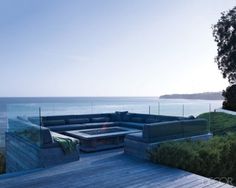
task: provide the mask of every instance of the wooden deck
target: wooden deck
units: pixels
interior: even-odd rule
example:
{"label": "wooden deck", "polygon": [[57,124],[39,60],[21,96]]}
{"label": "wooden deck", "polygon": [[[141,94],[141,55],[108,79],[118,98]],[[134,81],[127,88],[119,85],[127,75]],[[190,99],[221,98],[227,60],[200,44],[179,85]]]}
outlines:
{"label": "wooden deck", "polygon": [[82,154],[80,161],[74,162],[45,169],[41,169],[26,173],[16,175],[18,176],[6,175],[0,176],[0,188],[35,188],[40,187],[47,188],[60,188],[67,187],[65,188],[78,187],[99,187],[97,188],[110,187],[114,188],[121,187],[128,187],[132,188],[145,187],[186,187],[184,188],[193,187],[199,188],[200,187],[232,187],[232,186],[197,175],[177,169],[171,168],[165,166],[152,164],[152,163],[136,159],[128,156],[123,153],[123,150],[119,149],[120,150],[114,150],[89,154]]}

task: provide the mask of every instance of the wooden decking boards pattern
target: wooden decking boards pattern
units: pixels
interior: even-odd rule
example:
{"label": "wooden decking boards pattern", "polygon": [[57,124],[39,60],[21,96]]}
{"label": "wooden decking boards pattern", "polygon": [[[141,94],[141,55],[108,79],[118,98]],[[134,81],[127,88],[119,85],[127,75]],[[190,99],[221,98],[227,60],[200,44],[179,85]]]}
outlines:
{"label": "wooden decking boards pattern", "polygon": [[64,164],[44,169],[34,170],[34,171],[15,176],[11,176],[7,175],[0,177],[0,188],[36,188],[40,187],[45,188],[58,188],[85,187],[87,188],[92,187],[105,188],[103,187],[120,188],[127,187],[131,188],[150,187],[160,188],[173,187],[195,188],[206,187],[220,187],[224,188],[232,186],[181,170],[161,165],[154,164],[149,162],[130,157],[123,153],[123,150],[119,149],[120,150],[113,150],[88,154],[82,154],[80,161]]}

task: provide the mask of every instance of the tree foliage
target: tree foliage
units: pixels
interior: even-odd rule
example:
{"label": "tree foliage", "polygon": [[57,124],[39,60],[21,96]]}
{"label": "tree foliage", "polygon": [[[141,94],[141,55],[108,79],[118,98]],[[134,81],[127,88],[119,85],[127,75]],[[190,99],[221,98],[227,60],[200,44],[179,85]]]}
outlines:
{"label": "tree foliage", "polygon": [[236,111],[236,84],[229,86],[225,89],[227,90],[224,90],[222,94],[225,99],[223,103],[223,108],[226,109],[234,111]]}
{"label": "tree foliage", "polygon": [[228,81],[232,84],[236,83],[236,5],[234,8],[228,11],[221,14],[221,18],[218,21],[213,27],[213,35],[217,44],[218,49],[217,50],[217,57],[216,55],[215,62],[217,63],[218,67],[222,72],[224,78],[228,78]]}

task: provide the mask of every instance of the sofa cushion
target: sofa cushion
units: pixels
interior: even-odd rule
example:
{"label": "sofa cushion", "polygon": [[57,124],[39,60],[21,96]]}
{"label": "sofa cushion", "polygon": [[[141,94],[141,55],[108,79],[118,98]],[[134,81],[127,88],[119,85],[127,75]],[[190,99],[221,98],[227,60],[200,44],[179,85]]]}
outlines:
{"label": "sofa cushion", "polygon": [[132,118],[132,114],[128,113],[127,113],[123,115],[121,120],[125,122],[129,122],[133,120],[131,120]]}
{"label": "sofa cushion", "polygon": [[112,122],[117,121],[121,121],[121,118],[119,114],[115,113],[114,113],[110,115],[111,119],[111,121],[114,121]]}
{"label": "sofa cushion", "polygon": [[52,126],[61,125],[65,125],[65,120],[44,120],[43,122],[43,126]]}
{"label": "sofa cushion", "polygon": [[168,122],[164,122],[149,124],[144,125],[143,132],[143,138],[148,141],[150,142],[154,141],[158,141],[163,139],[172,138],[177,138],[183,136],[183,129],[182,125],[180,121],[170,121]]}
{"label": "sofa cushion", "polygon": [[78,128],[82,125],[80,124],[73,124],[69,125],[65,125],[51,126],[46,127],[49,128],[51,131],[60,132],[58,133],[66,131],[80,129]]}
{"label": "sofa cushion", "polygon": [[149,117],[151,118],[146,118],[145,122],[148,123],[152,123],[159,122],[161,121],[157,118]]}
{"label": "sofa cushion", "polygon": [[183,126],[184,136],[191,136],[195,135],[204,134],[208,132],[208,125],[207,120],[203,119],[195,119],[191,120],[182,120],[181,122]]}
{"label": "sofa cushion", "polygon": [[126,137],[124,138],[128,139],[138,141],[144,142],[144,140],[142,136],[142,132],[141,131],[137,133],[134,133],[126,135]]}
{"label": "sofa cushion", "polygon": [[117,123],[112,122],[108,122],[104,123],[105,122],[101,123],[93,123],[77,124],[66,125],[54,126],[49,126],[48,128],[52,131],[59,132],[63,132],[73,130],[90,129],[94,128],[109,127],[113,126],[117,126]]}
{"label": "sofa cushion", "polygon": [[117,122],[93,122],[95,123],[90,123],[82,124],[86,127],[84,128],[99,128],[106,127],[115,126],[119,126],[119,123]]}
{"label": "sofa cushion", "polygon": [[138,117],[131,117],[131,121],[134,122],[139,123],[143,123],[144,122],[144,118]]}
{"label": "sofa cushion", "polygon": [[76,118],[72,119],[68,119],[67,122],[69,124],[76,124],[89,123],[90,122],[89,118]]}
{"label": "sofa cushion", "polygon": [[108,117],[95,117],[97,118],[93,117],[95,118],[91,118],[91,122],[109,122],[110,120],[110,118]]}
{"label": "sofa cushion", "polygon": [[110,115],[111,119],[111,121],[125,121],[123,119],[126,115],[128,112],[129,111],[125,111],[121,112],[117,111],[115,113],[111,113]]}
{"label": "sofa cushion", "polygon": [[129,122],[120,122],[119,126],[124,127],[136,129],[143,130],[144,124],[145,123],[141,123]]}
{"label": "sofa cushion", "polygon": [[160,115],[158,115],[158,118],[160,122],[169,121],[176,121],[182,119],[187,119],[183,117],[174,116]]}

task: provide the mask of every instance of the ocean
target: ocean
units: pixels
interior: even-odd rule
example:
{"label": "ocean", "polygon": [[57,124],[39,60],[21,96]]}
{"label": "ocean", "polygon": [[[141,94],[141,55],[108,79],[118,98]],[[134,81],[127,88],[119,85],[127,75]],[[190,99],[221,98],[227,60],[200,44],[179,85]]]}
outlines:
{"label": "ocean", "polygon": [[103,113],[119,111],[127,111],[135,113],[146,113],[164,115],[184,116],[188,116],[192,115],[196,116],[202,113],[212,111],[221,107],[222,101],[220,100],[200,100],[178,99],[160,99],[157,97],[39,97],[27,98],[0,98],[0,148],[4,143],[4,133],[7,127],[7,118],[19,116],[39,116],[40,113],[42,116],[51,115],[59,115],[80,114]]}
{"label": "ocean", "polygon": [[38,113],[39,107],[41,110],[41,115],[52,115],[75,114],[102,113],[118,111],[127,111],[139,113],[148,113],[155,114],[168,115],[187,116],[192,115],[196,116],[204,112],[208,112],[210,107],[212,111],[213,110],[221,107],[222,101],[220,100],[200,100],[178,99],[160,99],[156,97],[47,97],[43,98],[0,98],[0,111],[1,113],[5,112],[9,117],[16,113],[19,115],[30,113],[31,109],[33,111],[31,113]]}

